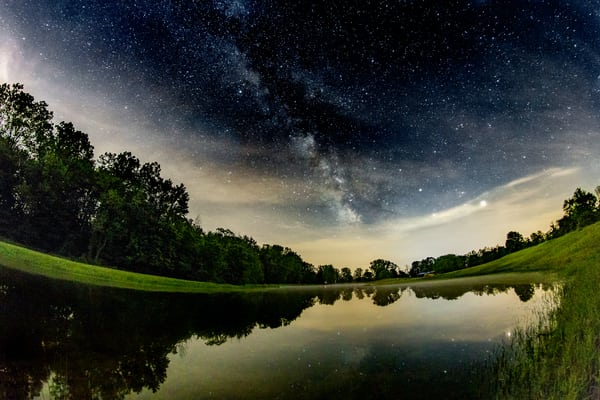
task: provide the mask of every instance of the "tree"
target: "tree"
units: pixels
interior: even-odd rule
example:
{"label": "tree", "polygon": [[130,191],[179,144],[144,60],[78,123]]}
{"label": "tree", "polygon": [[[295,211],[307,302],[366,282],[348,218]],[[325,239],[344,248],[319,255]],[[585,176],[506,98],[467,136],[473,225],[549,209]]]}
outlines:
{"label": "tree", "polygon": [[14,228],[21,225],[16,223],[22,219],[22,209],[18,207],[16,188],[22,179],[20,167],[22,164],[21,160],[26,159],[22,152],[11,146],[6,138],[0,136],[0,235],[13,237],[17,236]]}
{"label": "tree", "polygon": [[38,154],[39,146],[44,143],[44,139],[53,127],[51,121],[53,116],[52,112],[48,110],[48,104],[42,101],[36,102],[31,95],[23,91],[23,85],[18,83],[11,85],[5,83],[0,85],[0,137],[4,138],[11,148],[25,150],[29,155],[34,156]]}
{"label": "tree", "polygon": [[353,278],[352,275],[352,271],[347,267],[342,267],[340,273],[340,281],[343,282],[347,283],[352,282]]}
{"label": "tree", "polygon": [[166,275],[177,275],[177,270],[180,265],[177,240],[178,232],[184,225],[189,224],[186,218],[189,196],[183,185],[176,185],[160,176],[160,166],[156,163],[141,164],[138,158],[127,152],[117,154],[108,153],[101,156],[98,165],[98,175],[97,182],[99,194],[98,207],[92,223],[92,236],[89,248],[89,254],[97,263],[101,259],[108,263],[142,271]]}
{"label": "tree", "polygon": [[533,246],[537,245],[541,243],[545,240],[545,234],[539,230],[536,232],[531,233],[529,240],[530,245]]}
{"label": "tree", "polygon": [[37,149],[41,139],[52,130],[52,113],[48,110],[46,102],[36,102],[32,96],[23,91],[23,84],[0,84],[0,234],[19,240],[28,239],[30,236],[23,225],[23,213],[27,207],[20,201],[19,185],[25,182],[24,174],[37,153]]}
{"label": "tree", "polygon": [[580,228],[596,222],[599,218],[599,213],[597,204],[598,200],[594,194],[585,191],[580,188],[577,188],[572,197],[564,201],[563,205],[563,209],[565,213],[565,217],[571,219],[575,228]]}
{"label": "tree", "polygon": [[62,122],[42,137],[37,138],[42,142],[37,143],[37,156],[23,170],[24,181],[20,183],[17,189],[23,212],[22,224],[29,233],[34,245],[45,249],[75,256],[85,254],[90,234],[90,226],[96,203],[94,162],[93,157],[93,149],[86,134],[75,129],[72,124]]}
{"label": "tree", "polygon": [[398,266],[394,263],[390,261],[382,259],[378,259],[371,261],[369,269],[373,272],[374,279],[379,280],[383,279],[394,278],[398,276]]}
{"label": "tree", "polygon": [[525,241],[522,235],[518,232],[514,231],[507,232],[507,235],[505,244],[506,250],[510,253],[518,251],[525,247]]}
{"label": "tree", "polygon": [[339,272],[333,265],[328,264],[326,265],[320,265],[317,270],[317,279],[319,283],[330,284],[338,283],[340,275]]}
{"label": "tree", "polygon": [[264,282],[264,275],[262,265],[259,258],[257,245],[244,238],[231,239],[226,248],[226,252],[224,257],[226,266],[223,272],[223,278],[226,283],[237,284],[255,284]]}
{"label": "tree", "polygon": [[[86,134],[74,129],[72,124],[64,123],[54,126],[51,121],[52,115],[45,102],[36,102],[32,96],[24,92],[21,84],[8,85],[3,83],[0,87],[0,162],[2,169],[0,176],[0,213],[4,222],[11,225],[17,219],[20,231],[9,235],[34,246],[67,254],[79,255],[86,246],[92,200],[91,191],[93,176],[93,149]],[[2,233],[7,233],[5,226]]]}
{"label": "tree", "polygon": [[465,261],[464,256],[459,256],[452,254],[447,254],[437,258],[435,264],[435,271],[438,273],[442,273],[449,272],[465,268]]}
{"label": "tree", "polygon": [[411,267],[409,271],[409,275],[412,277],[416,277],[417,276],[421,273],[422,269],[421,265],[421,261],[416,260],[411,263]]}
{"label": "tree", "polygon": [[266,283],[299,283],[304,282],[305,269],[304,262],[300,256],[288,248],[284,248],[279,245],[263,245],[260,251],[260,258],[264,268],[265,280]]}
{"label": "tree", "polygon": [[353,280],[357,282],[361,282],[363,279],[363,272],[362,268],[359,267],[355,269],[353,276]]}

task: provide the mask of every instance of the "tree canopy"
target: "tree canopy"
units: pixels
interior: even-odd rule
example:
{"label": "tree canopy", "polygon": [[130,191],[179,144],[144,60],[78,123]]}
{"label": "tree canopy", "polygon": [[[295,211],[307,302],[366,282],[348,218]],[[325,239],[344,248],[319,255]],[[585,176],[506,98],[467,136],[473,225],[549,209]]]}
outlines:
{"label": "tree canopy", "polygon": [[[314,267],[290,248],[266,244],[259,246],[252,237],[238,235],[227,229],[207,232],[187,217],[189,196],[185,187],[161,176],[161,166],[155,162],[143,163],[131,152],[105,153],[96,158],[87,134],[78,130],[69,122],[54,123],[52,113],[45,102],[36,100],[19,84],[0,84],[0,236],[40,249],[93,263],[142,272],[189,279],[238,284],[289,283],[330,283],[357,282],[409,276],[390,260],[374,259],[367,268],[337,268],[329,264]],[[600,220],[600,187],[596,187],[595,194],[579,188],[563,204],[564,217],[552,224],[548,233],[534,232],[528,238],[516,231],[508,232],[504,246],[482,249],[463,255],[450,254],[413,261],[408,271],[411,276],[447,272],[492,261],[505,255],[562,235]]]}
{"label": "tree canopy", "polygon": [[98,264],[142,272],[184,278],[238,284],[336,282],[341,274],[332,266],[317,270],[292,250],[278,245],[265,245],[261,247],[250,237],[237,235],[226,229],[219,229],[215,232],[205,232],[187,217],[189,196],[185,187],[161,176],[161,166],[155,162],[143,163],[131,152],[105,153],[94,159],[94,150],[87,135],[67,122],[54,123],[52,113],[45,102],[38,102],[19,84],[1,84],[0,89],[0,236],[40,249]]}

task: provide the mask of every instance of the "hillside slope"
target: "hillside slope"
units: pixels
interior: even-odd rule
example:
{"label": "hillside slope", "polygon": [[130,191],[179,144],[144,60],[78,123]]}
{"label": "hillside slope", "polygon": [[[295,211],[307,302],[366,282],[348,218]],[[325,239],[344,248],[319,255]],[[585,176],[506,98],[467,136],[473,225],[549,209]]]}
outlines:
{"label": "hillside slope", "polygon": [[539,324],[517,333],[512,341],[503,348],[494,367],[497,383],[492,397],[500,399],[600,399],[600,245],[600,222],[585,228],[525,250],[510,255],[491,263],[443,275],[447,278],[507,272],[539,272],[556,275],[563,283],[555,299],[557,306],[549,312],[543,313]]}
{"label": "hillside slope", "polygon": [[73,261],[39,252],[16,245],[0,241],[0,266],[28,273],[45,276],[51,278],[71,281],[86,284],[138,290],[168,292],[183,292],[204,293],[247,290],[260,288],[264,286],[256,287],[240,286],[193,281],[137,273],[110,268],[91,265]]}
{"label": "hillside slope", "polygon": [[489,263],[440,275],[439,278],[449,278],[471,276],[510,272],[542,272],[556,274],[563,278],[571,277],[583,268],[596,266],[600,266],[600,222],[572,232],[566,235],[508,255],[502,258]]}

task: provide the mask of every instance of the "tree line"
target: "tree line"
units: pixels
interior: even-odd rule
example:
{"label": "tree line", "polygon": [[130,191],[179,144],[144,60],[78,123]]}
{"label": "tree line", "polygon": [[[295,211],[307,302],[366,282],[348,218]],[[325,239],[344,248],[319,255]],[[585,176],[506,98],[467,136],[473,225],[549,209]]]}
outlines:
{"label": "tree line", "polygon": [[212,282],[238,284],[303,283],[338,283],[396,277],[402,274],[394,263],[384,260],[374,260],[368,270],[359,269],[353,272],[347,267],[339,269],[331,265],[313,266],[288,247],[266,244],[261,246],[251,237],[238,235],[227,229],[220,228],[213,232],[206,232],[187,216],[189,195],[185,187],[161,176],[161,166],[155,162],[143,163],[131,152],[105,153],[96,158],[87,134],[78,130],[69,122],[53,123],[53,114],[44,101],[37,101],[23,90],[23,84],[0,84],[0,236],[40,250],[100,265],[107,265],[122,269],[165,276]]}
{"label": "tree line", "polygon": [[54,123],[52,113],[44,101],[37,101],[23,90],[23,84],[0,84],[0,236],[30,247],[95,264],[139,272],[194,280],[236,284],[302,283],[306,284],[359,282],[446,272],[482,264],[519,250],[559,236],[600,220],[600,186],[595,195],[578,188],[572,198],[565,200],[563,207],[565,214],[545,233],[539,231],[526,238],[514,231],[508,232],[505,245],[482,249],[463,255],[448,254],[416,261],[403,269],[390,260],[374,259],[367,268],[337,268],[330,264],[315,267],[289,248],[275,244],[258,245],[253,238],[220,228],[213,232],[206,232],[188,216],[189,195],[185,187],[161,176],[161,166],[155,162],[143,163],[131,152],[105,153],[96,158],[87,134],[78,130],[69,122]]}
{"label": "tree line", "polygon": [[413,261],[408,272],[412,277],[449,272],[479,265],[493,261],[506,255],[564,235],[570,232],[600,221],[600,186],[597,186],[593,194],[577,187],[572,197],[563,201],[563,209],[564,215],[558,220],[552,223],[548,232],[537,231],[526,237],[516,231],[511,231],[507,233],[504,246],[487,247],[479,250],[474,250],[464,255],[447,254],[436,258],[428,257],[422,260]]}

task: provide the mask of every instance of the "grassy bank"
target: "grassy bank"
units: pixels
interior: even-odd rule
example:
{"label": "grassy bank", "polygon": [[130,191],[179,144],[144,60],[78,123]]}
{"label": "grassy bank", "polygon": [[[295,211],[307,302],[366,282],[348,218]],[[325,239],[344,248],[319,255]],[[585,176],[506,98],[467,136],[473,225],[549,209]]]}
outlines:
{"label": "grassy bank", "polygon": [[491,368],[497,380],[488,397],[502,399],[600,399],[600,222],[564,236],[509,255],[487,264],[423,279],[413,279],[385,280],[384,284],[426,282],[434,284],[439,280],[470,277],[477,278],[486,275],[492,281],[505,278],[513,280],[515,274],[544,276],[545,280],[562,281],[562,286],[555,300],[558,306],[540,316],[539,324],[517,332],[513,340],[501,349]]}
{"label": "grassy bank", "polygon": [[500,350],[498,357],[493,366],[493,373],[497,379],[494,394],[500,399],[600,399],[599,383],[600,351],[600,297],[598,293],[598,284],[600,276],[596,265],[578,272],[576,277],[566,283],[558,295],[559,306],[547,314],[543,315],[538,324],[517,332],[513,340]]}
{"label": "grassy bank", "polygon": [[[422,280],[423,284],[440,279],[479,276],[493,274],[492,280],[513,279],[515,273],[525,273],[559,280],[563,282],[559,297],[559,306],[542,317],[540,324],[518,332],[515,339],[504,347],[492,369],[497,379],[492,398],[535,399],[573,399],[600,398],[600,248],[600,222],[575,232],[507,256],[491,263]],[[132,273],[113,269],[93,266],[66,260],[29,250],[22,247],[0,242],[0,265],[30,273],[61,279],[90,284],[141,290],[203,293],[260,289],[189,281]],[[408,283],[404,280],[385,283]]]}
{"label": "grassy bank", "polygon": [[489,263],[445,274],[439,275],[438,278],[445,279],[449,278],[513,272],[538,272],[548,274],[554,274],[562,279],[568,279],[576,276],[580,271],[594,265],[600,265],[600,249],[597,245],[600,239],[600,222],[559,238],[539,244],[539,245],[516,252]]}
{"label": "grassy bank", "polygon": [[525,399],[600,399],[600,245],[600,224],[596,224],[539,246],[484,266],[476,267],[480,272],[488,273],[497,270],[540,270],[553,271],[564,278],[564,285],[558,296],[559,306],[543,317],[538,325],[519,332],[513,342],[502,349],[494,371],[498,379],[496,398]]}
{"label": "grassy bank", "polygon": [[42,276],[87,284],[137,290],[167,292],[206,293],[257,290],[266,288],[261,286],[240,286],[191,281],[136,273],[109,268],[90,265],[72,261],[38,252],[22,247],[4,242],[0,242],[0,266]]}

